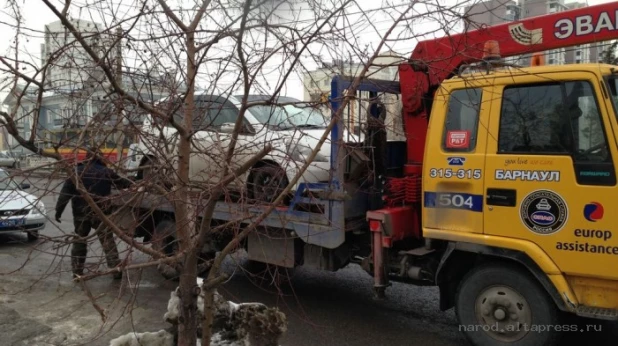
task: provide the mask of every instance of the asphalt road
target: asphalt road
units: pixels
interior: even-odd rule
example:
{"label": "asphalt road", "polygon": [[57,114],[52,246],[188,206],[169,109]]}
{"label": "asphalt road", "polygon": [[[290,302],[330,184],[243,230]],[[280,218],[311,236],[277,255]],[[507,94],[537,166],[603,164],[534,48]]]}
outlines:
{"label": "asphalt road", "polygon": [[[49,221],[42,238],[36,243],[27,243],[25,235],[17,233],[0,233],[0,334],[4,345],[107,345],[111,339],[132,330],[143,331],[156,331],[168,327],[162,318],[170,292],[176,287],[176,283],[165,281],[153,267],[131,273],[120,283],[104,276],[88,282],[88,291],[70,280],[69,248],[60,241],[72,232],[70,206],[65,212],[60,225]],[[458,331],[458,326],[453,311],[441,312],[438,307],[438,289],[415,287],[396,283],[387,290],[387,300],[373,300],[371,277],[354,265],[334,273],[299,268],[294,271],[290,283],[279,285],[266,282],[256,283],[236,265],[243,258],[238,256],[227,259],[225,270],[232,276],[219,292],[234,302],[256,301],[280,308],[288,317],[288,331],[280,342],[284,346],[313,346],[438,345],[451,346],[467,344]],[[585,324],[595,324],[601,331],[571,333],[565,338],[564,345],[615,345],[616,324],[577,320],[585,328]],[[52,215],[60,182],[34,178],[29,181],[33,186],[31,193],[43,196],[49,215]],[[98,241],[89,250],[89,266],[104,266]],[[133,262],[146,262],[148,257],[138,253],[131,253]],[[120,249],[126,256],[126,248]],[[92,304],[94,299],[99,310]]]}

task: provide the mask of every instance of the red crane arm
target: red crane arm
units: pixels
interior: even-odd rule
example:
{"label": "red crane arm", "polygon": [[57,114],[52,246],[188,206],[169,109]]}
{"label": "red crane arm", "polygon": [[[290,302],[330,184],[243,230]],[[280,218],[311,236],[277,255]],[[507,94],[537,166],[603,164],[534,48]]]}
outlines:
{"label": "red crane arm", "polygon": [[422,163],[427,125],[427,114],[429,105],[424,105],[423,100],[431,97],[434,89],[444,80],[454,74],[461,65],[480,61],[483,56],[484,44],[490,40],[498,41],[501,56],[505,57],[609,40],[618,38],[618,1],[615,2],[539,16],[480,29],[465,33],[447,36],[441,38],[419,42],[411,55],[410,63],[401,64],[399,68],[404,122],[408,139],[408,166],[406,171],[410,174],[420,174],[420,167]]}

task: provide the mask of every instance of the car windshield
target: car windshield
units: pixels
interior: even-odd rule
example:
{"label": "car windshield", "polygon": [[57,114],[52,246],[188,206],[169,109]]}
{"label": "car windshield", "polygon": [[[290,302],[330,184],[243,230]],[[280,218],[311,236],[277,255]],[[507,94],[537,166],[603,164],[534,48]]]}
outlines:
{"label": "car windshield", "polygon": [[[323,128],[327,126],[327,123],[325,118],[318,110],[307,107],[303,107],[299,105],[289,105],[263,105],[251,106],[249,110],[259,122],[263,124],[285,129],[296,128]],[[280,101],[281,103],[289,101]]]}
{"label": "car windshield", "polygon": [[4,171],[0,171],[0,190],[15,190],[19,189],[19,186],[14,181],[8,174],[8,173]]}

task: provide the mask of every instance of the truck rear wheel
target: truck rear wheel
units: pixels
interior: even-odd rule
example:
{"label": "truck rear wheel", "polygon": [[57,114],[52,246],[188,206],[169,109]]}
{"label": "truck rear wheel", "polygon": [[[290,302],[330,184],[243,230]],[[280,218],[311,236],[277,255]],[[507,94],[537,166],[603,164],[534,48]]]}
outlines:
{"label": "truck rear wheel", "polygon": [[296,268],[289,268],[259,261],[247,259],[241,266],[241,270],[245,272],[247,278],[255,284],[259,286],[269,286],[280,287],[284,285],[290,284]]}
{"label": "truck rear wheel", "polygon": [[456,311],[460,328],[473,345],[480,346],[494,346],[498,345],[521,346],[550,346],[557,345],[559,334],[557,328],[559,321],[559,312],[553,301],[535,279],[525,271],[514,266],[501,264],[502,265],[488,265],[474,269],[463,278],[456,295]]}

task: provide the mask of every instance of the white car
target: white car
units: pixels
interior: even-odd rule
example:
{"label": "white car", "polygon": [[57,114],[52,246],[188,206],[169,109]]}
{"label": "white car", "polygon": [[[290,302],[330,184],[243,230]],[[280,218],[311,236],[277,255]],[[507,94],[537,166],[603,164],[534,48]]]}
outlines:
{"label": "white car", "polygon": [[0,169],[0,232],[7,232],[22,231],[27,233],[29,242],[38,239],[40,230],[44,229],[46,224],[46,212],[44,203],[36,197],[23,191],[31,186],[24,184],[18,185],[9,175],[6,171]]}
{"label": "white car", "polygon": [[[272,144],[273,150],[244,174],[240,175],[230,184],[231,188],[245,192],[250,199],[271,202],[300,170],[326,130],[328,121],[318,110],[297,105],[302,101],[292,98],[279,96],[276,101],[278,106],[257,105],[249,107],[244,114],[242,125],[232,160],[232,170],[241,167],[268,144]],[[242,96],[195,94],[195,110],[193,118],[193,131],[190,161],[190,182],[216,184],[220,180],[222,168],[235,123],[239,115]],[[178,133],[172,125],[150,115],[144,121],[139,143],[139,151],[145,155],[140,164],[156,169],[164,166],[160,160],[169,160],[177,157],[177,145]],[[331,148],[330,133],[316,156],[293,189],[298,189],[298,183],[329,182]],[[164,99],[158,103],[158,108],[166,111],[173,110],[177,102],[170,99]],[[248,98],[248,104],[268,100],[271,96],[253,95]],[[173,120],[182,124],[183,108],[178,108]],[[146,169],[138,171],[138,179],[144,179],[153,172]],[[358,138],[344,131],[344,138],[357,143]]]}
{"label": "white car", "polygon": [[18,162],[16,158],[9,154],[4,152],[0,152],[0,167],[12,168],[16,168],[18,164]]}

